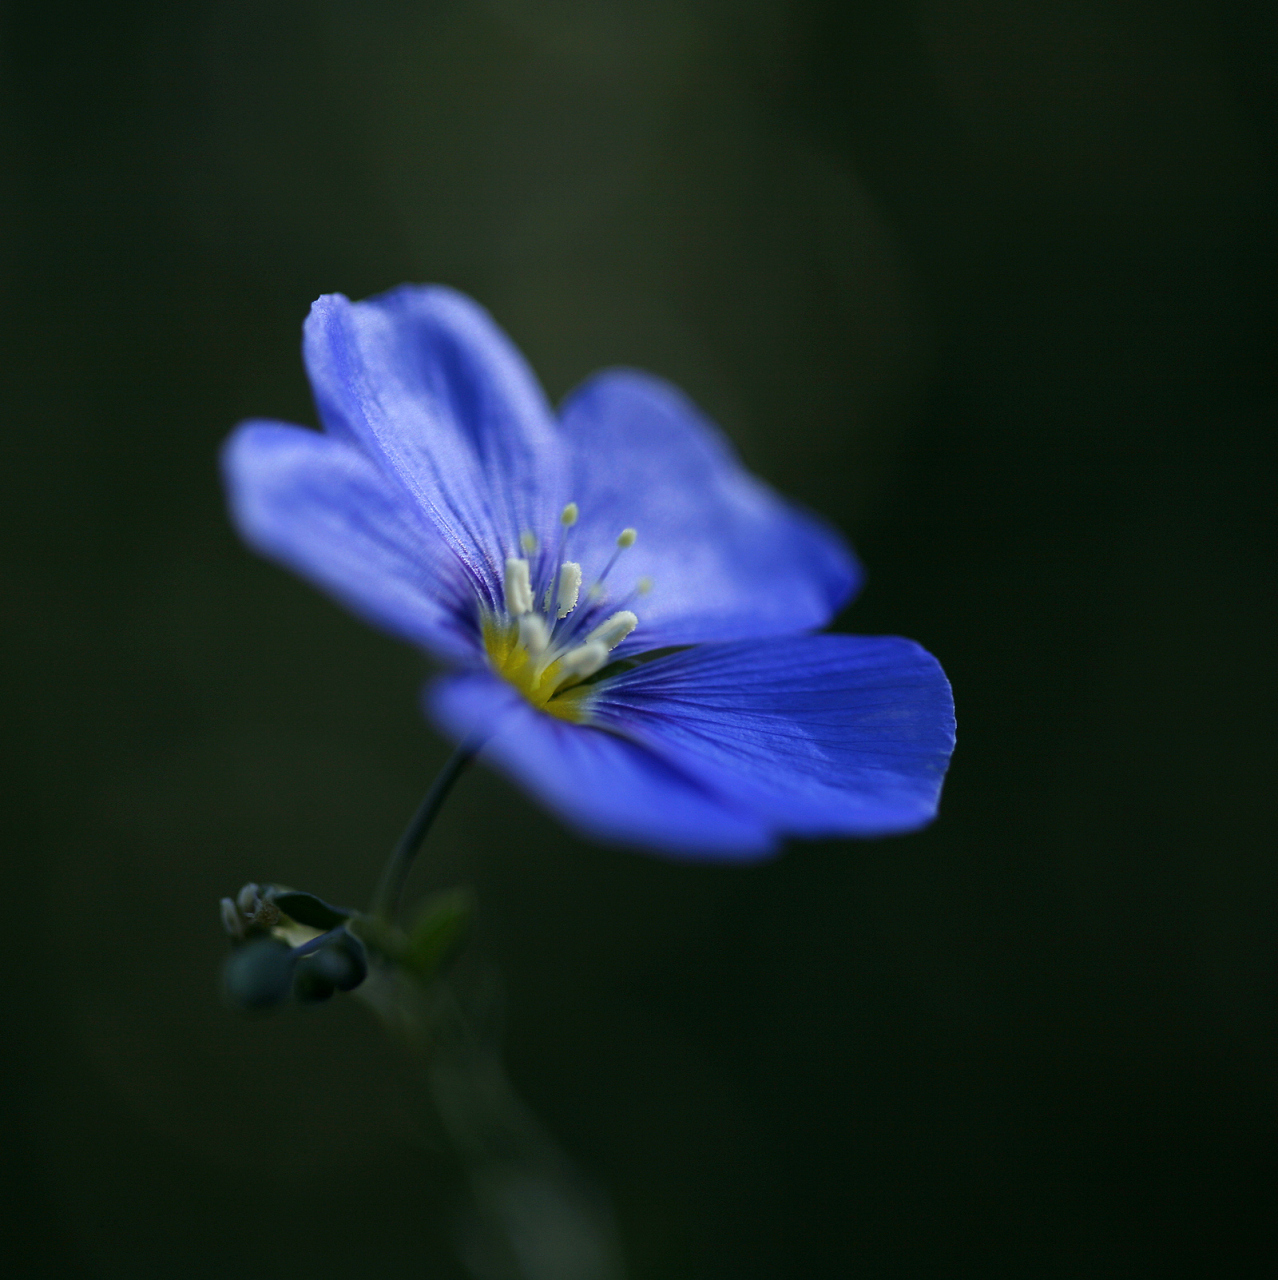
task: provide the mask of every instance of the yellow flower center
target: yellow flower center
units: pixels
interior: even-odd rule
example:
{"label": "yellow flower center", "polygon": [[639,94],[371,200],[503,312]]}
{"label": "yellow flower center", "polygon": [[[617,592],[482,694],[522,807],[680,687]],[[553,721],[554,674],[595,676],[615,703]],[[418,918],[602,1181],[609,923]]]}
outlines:
{"label": "yellow flower center", "polygon": [[[608,663],[610,652],[632,632],[639,620],[628,608],[620,608],[592,628],[604,596],[603,582],[622,552],[635,544],[636,531],[627,527],[618,537],[615,552],[586,596],[586,604],[580,610],[582,573],[580,564],[563,559],[568,532],[577,521],[578,507],[570,502],[561,516],[562,534],[554,562],[558,566],[546,581],[533,584],[527,557],[506,558],[503,587],[505,610],[499,614],[485,612],[481,622],[485,650],[492,668],[518,690],[533,707],[571,723],[585,723],[589,717],[590,687],[582,683]],[[535,553],[538,539],[526,532],[519,541],[525,557]],[[632,598],[646,594],[651,582],[645,579],[637,584]]]}
{"label": "yellow flower center", "polygon": [[571,723],[585,723],[589,690],[580,683],[583,677],[565,671],[563,659],[557,659],[540,670],[540,663],[521,642],[518,623],[488,618],[483,625],[484,646],[493,669],[515,687],[532,706]]}

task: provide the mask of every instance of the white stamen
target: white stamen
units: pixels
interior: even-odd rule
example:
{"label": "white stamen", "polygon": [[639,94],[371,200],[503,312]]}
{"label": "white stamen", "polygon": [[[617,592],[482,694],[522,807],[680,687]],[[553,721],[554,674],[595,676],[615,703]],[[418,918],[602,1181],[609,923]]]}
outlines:
{"label": "white stamen", "polygon": [[560,516],[561,524],[564,528],[570,528],[577,522],[579,511],[577,504],[574,502],[569,502],[564,508]]}
{"label": "white stamen", "polygon": [[613,649],[634,630],[638,622],[637,616],[633,612],[622,610],[614,614],[603,623],[590,632],[585,641],[586,647],[594,641],[606,646],[607,651]]}
{"label": "white stamen", "polygon": [[636,529],[628,527],[619,534],[616,541],[616,548],[604,567],[590,593],[593,598],[598,599],[602,597],[602,586],[623,551],[633,546],[637,537]]}
{"label": "white stamen", "polygon": [[538,544],[538,540],[535,534],[529,531],[524,531],[520,537],[520,547],[526,555],[532,555],[537,550]]}
{"label": "white stamen", "polygon": [[505,563],[504,592],[506,608],[509,614],[516,617],[529,613],[533,606],[533,602],[528,563],[527,559],[507,558]]}
{"label": "white stamen", "polygon": [[530,612],[521,616],[518,621],[520,643],[533,658],[538,657],[546,650],[550,638],[548,626],[540,614]]}
{"label": "white stamen", "polygon": [[588,677],[602,668],[608,662],[608,649],[604,644],[596,640],[589,641],[569,651],[560,661],[560,671],[563,677]]}
{"label": "white stamen", "polygon": [[582,577],[582,570],[580,564],[573,562],[564,562],[561,566],[558,584],[556,617],[561,619],[567,616],[577,605]]}
{"label": "white stamen", "polygon": [[241,912],[247,916],[254,915],[261,905],[258,886],[251,882],[244,885],[237,895],[236,904]]}

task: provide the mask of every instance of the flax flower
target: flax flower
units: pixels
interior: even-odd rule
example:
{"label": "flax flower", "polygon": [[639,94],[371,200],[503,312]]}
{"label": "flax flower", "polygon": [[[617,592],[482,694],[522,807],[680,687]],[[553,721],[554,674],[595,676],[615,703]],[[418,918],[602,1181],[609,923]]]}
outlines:
{"label": "flax flower", "polygon": [[573,393],[555,414],[520,353],[481,307],[451,289],[407,286],[355,305],[338,294],[319,299],[304,328],[304,356],[324,431],[257,420],[241,425],[225,446],[223,461],[233,519],[251,546],[306,577],[371,623],[423,649],[452,670],[429,686],[426,705],[446,734],[484,744],[481,755],[583,832],[606,840],[692,857],[743,860],[772,852],[784,836],[874,836],[915,829],[932,819],[954,741],[950,686],[935,658],[905,638],[814,634],[854,594],[861,571],[839,534],[747,474],[723,437],[676,388],[634,371],[604,371]]}

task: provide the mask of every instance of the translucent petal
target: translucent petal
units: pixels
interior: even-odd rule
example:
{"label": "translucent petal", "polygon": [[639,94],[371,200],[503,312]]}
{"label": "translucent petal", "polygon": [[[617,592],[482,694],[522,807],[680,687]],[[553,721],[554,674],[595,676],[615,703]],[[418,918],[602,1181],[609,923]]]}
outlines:
{"label": "translucent petal", "polygon": [[704,785],[742,813],[753,814],[775,831],[806,835],[878,835],[915,829],[933,819],[954,741],[954,714],[950,687],[937,661],[917,644],[900,638],[818,635],[727,645],[706,645],[642,664],[601,684],[590,709],[594,721],[632,739]]}
{"label": "translucent petal", "polygon": [[356,447],[316,432],[276,423],[250,422],[239,427],[223,447],[222,464],[234,523],[253,548],[303,575],[371,623],[453,660],[477,661],[480,648],[473,603],[474,591],[458,561],[400,488]]}
{"label": "translucent petal", "polygon": [[[443,287],[405,286],[354,305],[342,295],[323,296],[315,303],[304,329],[304,356],[322,420],[329,432],[355,440],[403,485],[455,552],[487,584],[488,604],[497,606],[504,559],[520,555],[521,535],[533,533],[543,556],[552,555],[559,515],[565,501],[566,453],[540,386],[520,354],[481,306]],[[544,565],[534,564],[534,579],[542,577]]]}
{"label": "translucent petal", "polygon": [[627,740],[596,728],[568,723],[533,709],[515,690],[495,676],[477,674],[445,678],[430,690],[430,708],[447,732],[460,740],[475,734],[488,735],[482,755],[580,831],[608,842],[644,847],[693,858],[742,861],[770,853],[774,843],[763,823],[749,812],[738,811],[660,757]]}
{"label": "translucent petal", "polygon": [[589,380],[561,408],[562,429],[573,450],[571,495],[581,511],[572,552],[582,563],[587,585],[613,552],[617,535],[630,526],[638,532],[634,547],[624,552],[608,582],[615,599],[644,576],[653,579],[652,591],[634,606],[641,624],[624,651],[711,640],[731,640],[799,632],[824,625],[851,596],[860,582],[860,567],[841,536],[814,516],[787,502],[743,468],[730,445],[678,390],[656,377],[629,371],[608,371]]}

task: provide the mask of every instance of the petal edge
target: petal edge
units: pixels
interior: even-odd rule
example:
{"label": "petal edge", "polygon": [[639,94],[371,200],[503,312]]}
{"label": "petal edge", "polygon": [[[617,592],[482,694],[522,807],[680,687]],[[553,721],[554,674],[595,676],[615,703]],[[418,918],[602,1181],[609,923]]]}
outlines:
{"label": "petal edge", "polygon": [[953,694],[937,660],[915,643],[896,637],[817,635],[753,643],[701,646],[643,664],[600,685],[591,710],[596,721],[632,738],[779,832],[805,836],[877,836],[905,832],[927,824],[935,815],[954,740]]}
{"label": "petal edge", "polygon": [[638,542],[626,555],[624,571],[630,581],[649,576],[655,585],[639,610],[641,628],[621,652],[684,644],[790,634],[822,627],[853,596],[861,580],[860,565],[840,534],[818,517],[789,502],[745,469],[727,439],[677,388],[656,376],[619,368],[594,375],[568,397],[560,410],[561,426],[573,449],[572,497],[581,508],[582,529],[597,524],[606,547],[622,528],[638,529]]}

